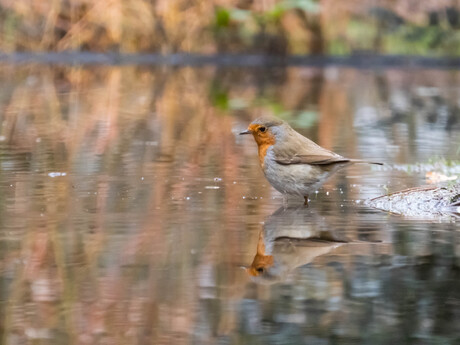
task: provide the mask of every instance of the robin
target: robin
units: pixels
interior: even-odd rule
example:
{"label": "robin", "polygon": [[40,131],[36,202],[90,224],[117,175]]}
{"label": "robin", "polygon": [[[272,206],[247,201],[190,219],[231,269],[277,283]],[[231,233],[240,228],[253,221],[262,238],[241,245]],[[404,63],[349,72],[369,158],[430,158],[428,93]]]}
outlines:
{"label": "robin", "polygon": [[[311,262],[317,257],[329,253],[334,249],[351,241],[337,233],[327,230],[322,226],[313,226],[316,222],[319,215],[314,212],[309,212],[303,207],[290,207],[286,208],[282,206],[266,219],[258,238],[256,253],[250,266],[246,268],[246,271],[254,282],[265,284],[271,284],[285,280],[287,277],[295,268],[306,265]],[[306,217],[309,217],[309,222],[305,222]]]}
{"label": "robin", "polygon": [[264,116],[256,119],[239,135],[252,134],[258,146],[259,162],[266,178],[273,187],[284,195],[296,195],[304,197],[305,203],[308,207],[308,195],[316,190],[335,172],[342,167],[355,163],[365,163],[382,165],[382,163],[370,162],[346,158],[322,147],[297,132],[284,121],[270,116]]}

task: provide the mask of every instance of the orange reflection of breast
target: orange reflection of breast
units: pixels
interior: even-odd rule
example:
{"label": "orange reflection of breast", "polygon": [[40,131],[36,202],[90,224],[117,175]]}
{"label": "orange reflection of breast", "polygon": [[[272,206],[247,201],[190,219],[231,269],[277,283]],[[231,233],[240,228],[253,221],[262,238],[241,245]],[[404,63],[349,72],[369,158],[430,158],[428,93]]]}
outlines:
{"label": "orange reflection of breast", "polygon": [[273,266],[274,261],[272,255],[266,255],[264,240],[263,235],[263,231],[260,231],[259,238],[257,246],[257,252],[250,267],[247,270],[248,274],[252,276],[257,276],[263,273],[269,267]]}

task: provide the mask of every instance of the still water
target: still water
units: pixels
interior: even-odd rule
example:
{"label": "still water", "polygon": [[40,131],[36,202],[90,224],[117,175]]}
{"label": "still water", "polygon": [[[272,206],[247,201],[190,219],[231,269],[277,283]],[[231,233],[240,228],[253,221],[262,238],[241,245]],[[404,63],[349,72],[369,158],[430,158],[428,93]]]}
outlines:
{"label": "still water", "polygon": [[[430,183],[429,173],[436,172],[448,177],[460,176],[460,73],[456,70],[316,68],[296,67],[265,69],[244,68],[81,67],[20,66],[0,65],[0,331],[3,344],[460,344],[460,229],[455,217],[428,219],[393,215],[364,206],[363,201],[389,192]],[[347,157],[377,160],[387,164],[382,168],[359,165],[343,169],[311,197],[309,209],[293,202],[284,208],[282,196],[268,185],[258,165],[257,150],[252,138],[237,135],[251,120],[263,114],[275,114],[318,143]],[[325,234],[330,241],[316,240]]]}

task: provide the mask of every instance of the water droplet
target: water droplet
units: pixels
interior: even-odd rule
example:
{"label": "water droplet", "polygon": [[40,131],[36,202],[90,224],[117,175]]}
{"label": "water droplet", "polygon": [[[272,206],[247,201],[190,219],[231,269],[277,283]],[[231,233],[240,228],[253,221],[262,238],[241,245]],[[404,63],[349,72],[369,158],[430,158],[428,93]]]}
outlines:
{"label": "water droplet", "polygon": [[189,200],[190,200],[190,197],[187,197],[184,199]]}
{"label": "water droplet", "polygon": [[326,193],[327,197],[329,195],[329,191],[327,191]]}
{"label": "water droplet", "polygon": [[205,189],[220,189],[220,187],[218,186],[205,186]]}

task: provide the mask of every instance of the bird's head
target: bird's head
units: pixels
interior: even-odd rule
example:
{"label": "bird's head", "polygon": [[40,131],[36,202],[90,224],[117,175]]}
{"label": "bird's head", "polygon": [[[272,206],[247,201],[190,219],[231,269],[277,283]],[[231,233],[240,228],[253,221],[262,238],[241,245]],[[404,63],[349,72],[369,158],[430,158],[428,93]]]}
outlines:
{"label": "bird's head", "polygon": [[258,118],[252,122],[250,124],[246,130],[240,133],[240,135],[247,134],[252,134],[256,142],[260,146],[273,145],[276,141],[283,133],[283,127],[287,124],[281,120],[274,117],[268,116],[264,116]]}

